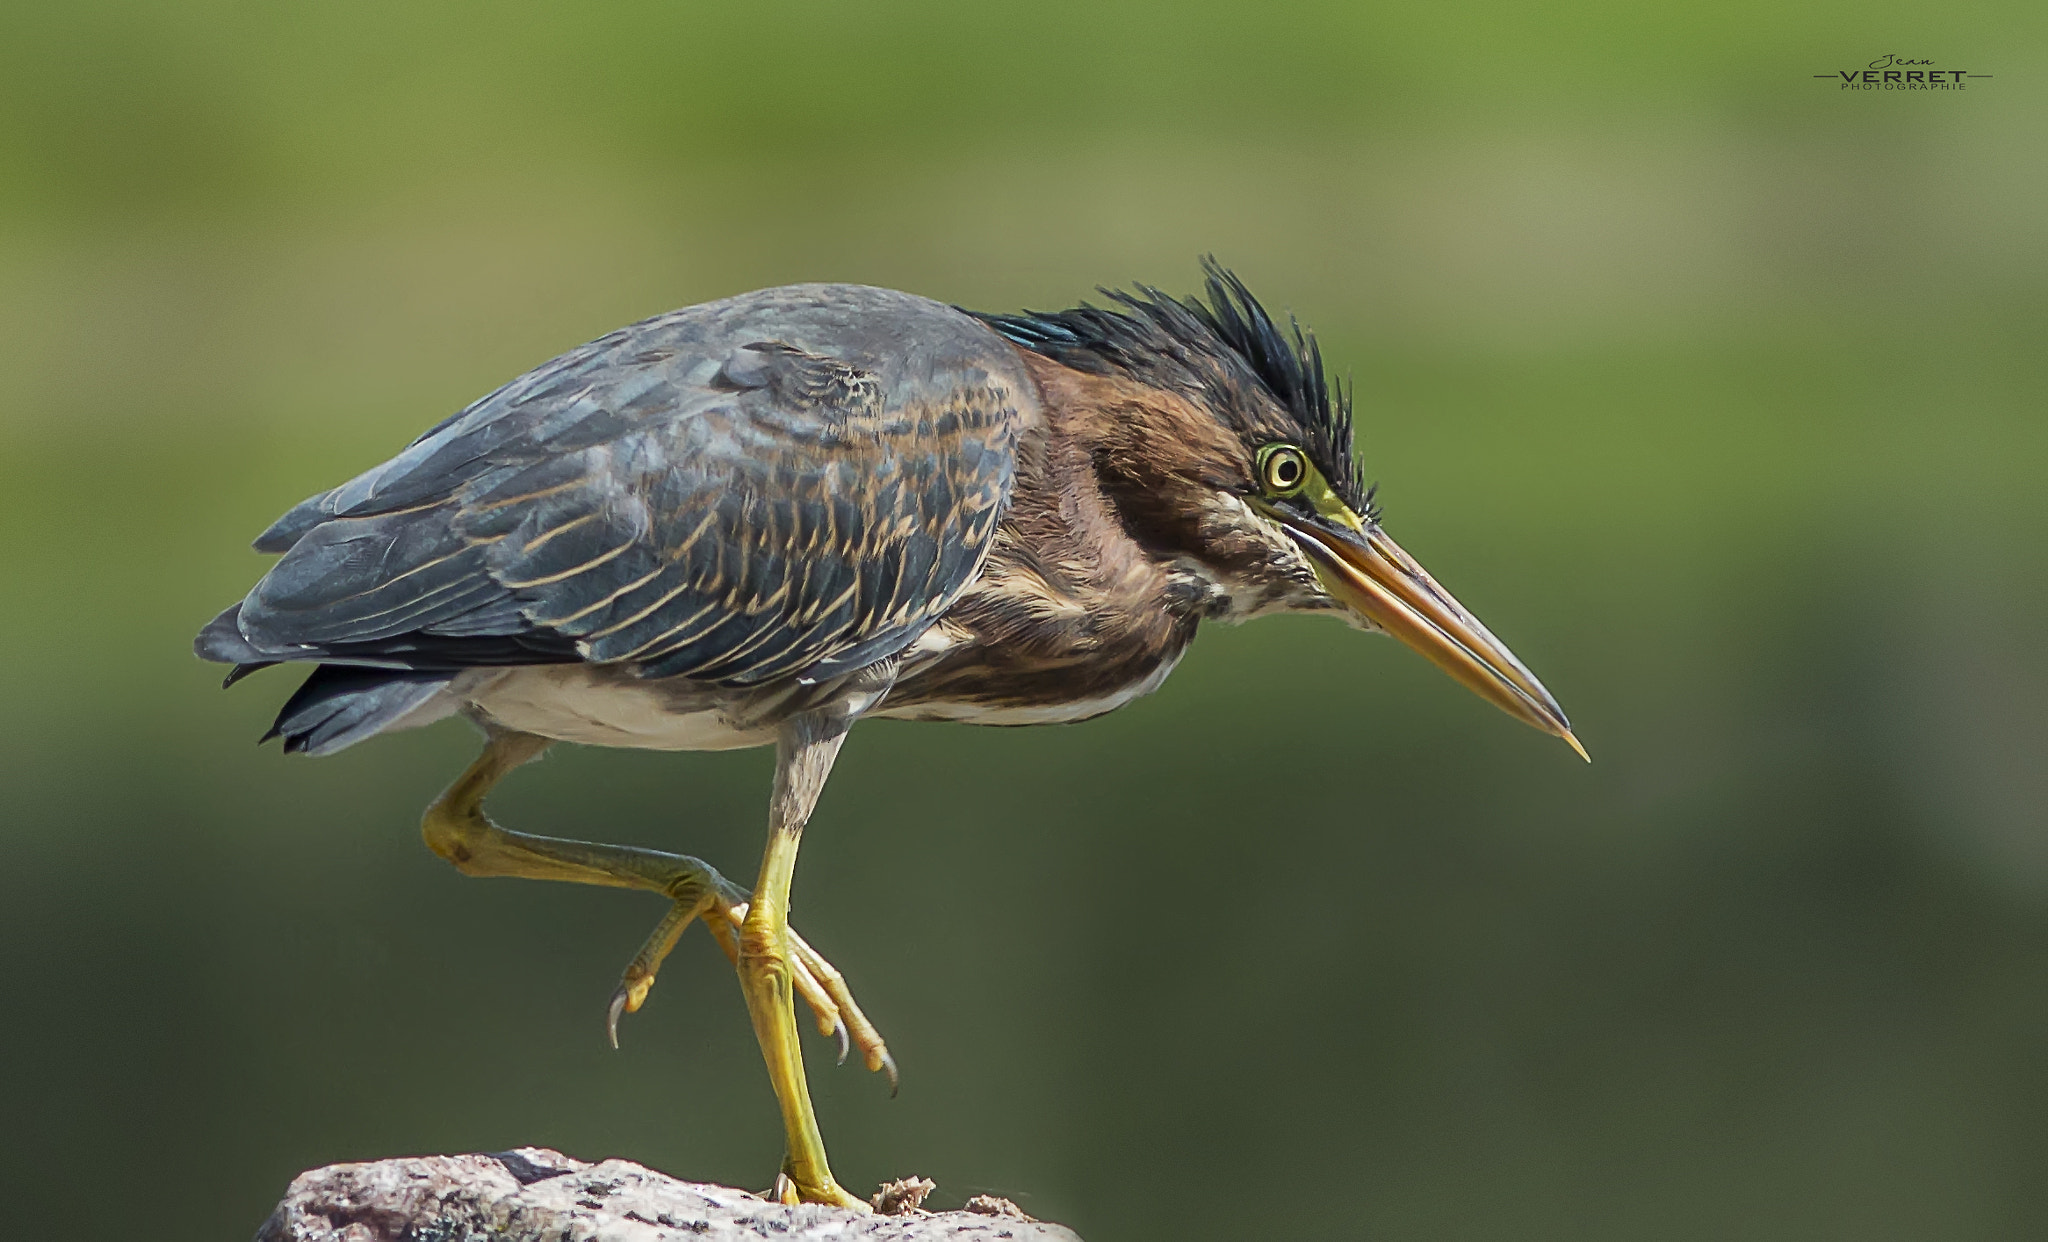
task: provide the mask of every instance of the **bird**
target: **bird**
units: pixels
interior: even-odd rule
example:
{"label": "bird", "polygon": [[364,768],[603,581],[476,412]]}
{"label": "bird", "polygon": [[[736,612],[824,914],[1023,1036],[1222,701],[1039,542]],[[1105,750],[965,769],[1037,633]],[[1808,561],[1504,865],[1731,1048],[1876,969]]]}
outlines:
{"label": "bird", "polygon": [[[896,1084],[895,1060],[838,971],[788,924],[798,845],[849,730],[867,717],[1015,726],[1085,721],[1159,688],[1205,623],[1233,624],[1276,613],[1322,613],[1400,639],[1485,700],[1586,755],[1557,702],[1520,660],[1387,535],[1354,449],[1352,387],[1326,379],[1320,344],[1291,316],[1283,329],[1235,274],[1208,257],[1201,293],[1177,298],[1142,283],[1054,312],[979,313],[904,292],[851,284],[786,285],[694,305],[618,329],[532,369],[429,429],[392,458],[291,508],[253,542],[278,561],[195,639],[199,657],[233,666],[225,684],[280,663],[312,666],[263,738],[314,757],[459,714],[483,732],[483,752],[423,815],[427,846],[466,875],[527,877],[655,892],[669,905],[612,992],[607,1030],[644,1003],[661,964],[692,922],[704,924],[733,964],[781,1112],[786,1149],[770,1198],[866,1208],[833,1177],[807,1090],[795,1003],[801,997],[822,1031]],[[776,748],[764,857],[749,890],[694,856],[503,829],[481,805],[495,783],[557,742],[674,751]]]}

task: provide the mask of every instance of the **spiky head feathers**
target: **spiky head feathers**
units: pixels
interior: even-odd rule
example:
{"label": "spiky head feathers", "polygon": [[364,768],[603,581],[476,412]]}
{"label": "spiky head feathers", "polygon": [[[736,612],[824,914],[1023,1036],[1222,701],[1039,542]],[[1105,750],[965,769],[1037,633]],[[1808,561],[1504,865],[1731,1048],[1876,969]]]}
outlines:
{"label": "spiky head feathers", "polygon": [[1137,285],[1134,292],[1101,290],[1114,306],[1105,309],[1085,303],[1067,311],[978,316],[1013,343],[1072,368],[1094,374],[1116,374],[1175,393],[1211,411],[1237,435],[1249,453],[1277,441],[1301,447],[1340,498],[1358,514],[1370,517],[1371,494],[1354,459],[1350,392],[1326,380],[1318,341],[1291,318],[1285,333],[1239,279],[1212,258],[1204,258],[1206,298],[1177,299],[1149,286]]}

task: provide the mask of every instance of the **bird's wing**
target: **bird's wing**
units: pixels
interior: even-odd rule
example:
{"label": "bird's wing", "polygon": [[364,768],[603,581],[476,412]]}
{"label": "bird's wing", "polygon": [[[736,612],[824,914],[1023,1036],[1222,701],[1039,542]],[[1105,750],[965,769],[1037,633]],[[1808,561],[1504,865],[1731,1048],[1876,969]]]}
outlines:
{"label": "bird's wing", "polygon": [[433,429],[392,460],[291,510],[256,542],[284,558],[200,639],[201,654],[244,662],[308,659],[430,669],[575,659],[630,663],[644,673],[744,686],[787,676],[826,678],[887,656],[910,644],[975,576],[1009,497],[1020,427],[1038,414],[1036,391],[1011,346],[966,314],[910,295],[853,286],[792,286],[693,307],[620,330],[534,370]]}

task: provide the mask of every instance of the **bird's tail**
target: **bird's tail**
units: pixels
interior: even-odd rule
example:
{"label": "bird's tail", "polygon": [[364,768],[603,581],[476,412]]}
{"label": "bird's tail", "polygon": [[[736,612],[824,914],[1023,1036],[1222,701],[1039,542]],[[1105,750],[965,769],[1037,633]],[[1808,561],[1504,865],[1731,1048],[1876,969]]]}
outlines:
{"label": "bird's tail", "polygon": [[445,689],[455,674],[324,664],[319,664],[284,705],[263,741],[282,737],[285,751],[316,756],[332,753],[392,727],[411,727],[452,713],[456,707],[452,699],[431,709],[430,702]]}

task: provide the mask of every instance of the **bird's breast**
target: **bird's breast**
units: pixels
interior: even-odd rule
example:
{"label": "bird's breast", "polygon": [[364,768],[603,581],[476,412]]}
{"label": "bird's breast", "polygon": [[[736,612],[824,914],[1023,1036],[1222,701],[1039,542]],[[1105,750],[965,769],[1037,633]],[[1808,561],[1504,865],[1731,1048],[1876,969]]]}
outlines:
{"label": "bird's breast", "polygon": [[994,663],[975,669],[956,667],[944,678],[922,687],[914,674],[875,714],[893,718],[1001,726],[1018,726],[1078,722],[1108,713],[1159,688],[1184,654],[1184,645],[1164,655],[1139,676],[1106,678],[1098,672],[1078,675],[1068,671],[1004,668]]}
{"label": "bird's breast", "polygon": [[1102,715],[1157,689],[1177,665],[1194,635],[1195,619],[1152,606],[1134,609],[1104,606],[1099,599],[1080,604],[997,575],[986,576],[904,655],[898,680],[878,714],[898,718],[999,725],[1061,724]]}

